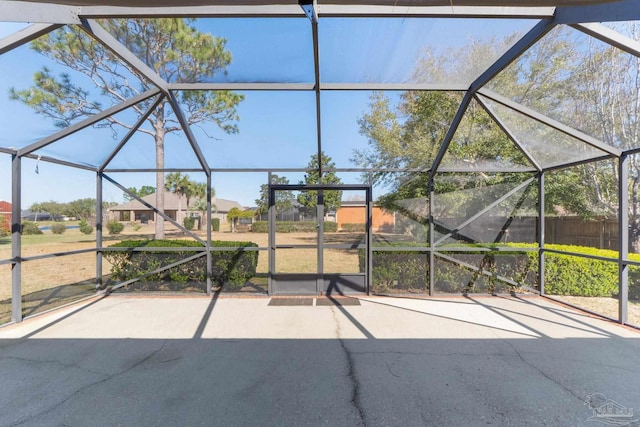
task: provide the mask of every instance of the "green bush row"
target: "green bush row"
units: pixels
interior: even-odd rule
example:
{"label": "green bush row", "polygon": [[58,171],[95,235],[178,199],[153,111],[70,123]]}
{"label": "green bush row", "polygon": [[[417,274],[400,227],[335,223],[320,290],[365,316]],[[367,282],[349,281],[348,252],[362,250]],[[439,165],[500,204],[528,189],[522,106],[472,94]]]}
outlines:
{"label": "green bush row", "polygon": [[[317,231],[317,221],[276,221],[276,232],[282,233],[303,232],[313,232]],[[268,221],[256,221],[252,223],[251,231],[257,233],[268,233]],[[323,221],[324,232],[337,232],[337,223],[332,221]]]}
{"label": "green bush row", "polygon": [[366,230],[366,224],[360,223],[344,223],[343,225],[342,223],[341,231],[346,232],[365,232]]}
{"label": "green bush row", "polygon": [[[182,260],[197,253],[189,248],[203,248],[199,242],[183,240],[126,240],[110,246],[110,248],[185,248],[185,251],[113,251],[105,250],[104,255],[111,264],[112,279],[118,281],[130,280],[152,272],[159,268]],[[226,285],[229,290],[240,290],[256,273],[258,251],[246,251],[235,249],[229,250],[212,250],[212,283],[218,286]],[[177,285],[178,289],[190,286],[196,286],[202,288],[206,285],[206,255],[192,261],[178,265],[162,272],[148,276],[143,281],[149,285],[146,289],[153,289],[169,282]],[[257,247],[254,242],[241,242],[211,241],[211,247],[236,247],[240,248]]]}
{"label": "green bush row", "polygon": [[[498,251],[476,251],[456,252],[439,249],[436,256],[434,282],[436,290],[442,292],[477,292],[502,293],[515,289],[513,285],[503,279],[531,287],[538,287],[538,251],[518,251],[517,248],[536,248],[535,244],[510,243],[505,246],[515,248],[511,252],[503,247]],[[618,293],[618,272],[616,251],[569,245],[545,245],[549,249],[607,258],[611,258],[611,261],[602,260],[549,252],[545,252],[545,293],[552,295],[562,295],[596,297],[616,297]],[[372,279],[374,292],[385,292],[391,290],[428,290],[428,251],[373,251],[373,264]],[[640,267],[629,266],[629,299],[640,300]],[[360,250],[360,271],[364,271],[364,251]],[[629,259],[640,262],[640,254],[631,254]],[[480,267],[488,275],[480,272],[470,266]]]}

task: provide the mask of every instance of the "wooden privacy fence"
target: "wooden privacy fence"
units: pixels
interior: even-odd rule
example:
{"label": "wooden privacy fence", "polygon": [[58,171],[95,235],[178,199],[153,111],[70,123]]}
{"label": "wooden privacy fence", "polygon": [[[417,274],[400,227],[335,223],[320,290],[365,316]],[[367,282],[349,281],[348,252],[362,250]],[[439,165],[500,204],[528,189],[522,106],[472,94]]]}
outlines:
{"label": "wooden privacy fence", "polygon": [[[614,218],[598,218],[585,220],[579,217],[569,216],[561,217],[545,217],[545,244],[557,244],[574,245],[616,250],[618,249],[618,221]],[[517,242],[526,243],[536,242],[537,237],[537,230],[538,224],[537,217],[517,217],[509,218],[501,216],[483,216],[459,231],[459,235],[464,237],[469,241],[486,243],[495,241],[496,236],[502,236],[497,243]],[[455,218],[439,218],[435,222],[449,229],[455,229],[456,225],[462,223],[465,219]],[[500,233],[506,223],[508,225],[504,232]]]}

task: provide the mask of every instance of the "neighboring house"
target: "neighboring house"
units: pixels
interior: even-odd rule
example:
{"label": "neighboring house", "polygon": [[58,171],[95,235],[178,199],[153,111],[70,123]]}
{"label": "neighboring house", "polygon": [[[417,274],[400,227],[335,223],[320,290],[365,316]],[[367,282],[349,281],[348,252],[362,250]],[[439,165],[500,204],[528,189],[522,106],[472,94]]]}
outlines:
{"label": "neighboring house", "polygon": [[7,231],[11,231],[12,213],[12,204],[6,201],[0,201],[0,228]]}
{"label": "neighboring house", "polygon": [[[343,201],[341,205],[337,210],[336,215],[336,221],[338,224],[338,231],[343,230],[345,224],[366,224],[366,205],[364,201]],[[372,205],[372,231],[377,232],[390,232],[394,230],[395,222],[395,215],[385,210],[381,206]]]}
{"label": "neighboring house", "polygon": [[[156,213],[136,199],[131,201],[115,206],[109,208],[110,218],[120,221],[138,221],[142,223],[153,223],[156,219]],[[165,201],[164,214],[180,224],[187,215],[187,199],[183,196],[180,201],[175,193],[167,191],[165,194]],[[221,222],[226,222],[229,210],[235,207],[241,210],[245,210],[238,202],[217,198],[213,198],[212,218],[219,218]],[[154,206],[155,202],[156,194],[154,193],[141,198],[148,204]],[[191,216],[203,215],[203,213],[190,209],[188,214]]]}

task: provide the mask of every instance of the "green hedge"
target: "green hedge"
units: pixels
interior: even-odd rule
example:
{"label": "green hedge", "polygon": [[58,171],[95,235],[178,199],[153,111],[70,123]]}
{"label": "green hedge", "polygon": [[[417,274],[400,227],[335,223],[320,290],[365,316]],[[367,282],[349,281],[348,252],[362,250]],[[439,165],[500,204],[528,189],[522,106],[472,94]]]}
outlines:
{"label": "green hedge", "polygon": [[216,232],[220,231],[220,219],[218,218],[213,218],[211,219],[212,227],[212,231]]}
{"label": "green hedge", "polygon": [[[276,221],[276,232],[282,233],[303,232],[315,232],[317,229],[317,221]],[[255,221],[252,225],[251,231],[257,233],[268,233],[268,221]],[[337,223],[332,221],[324,221],[323,226],[325,232],[337,232]]]}
{"label": "green hedge", "polygon": [[[457,252],[439,248],[438,253],[444,256],[436,256],[434,279],[436,291],[445,292],[476,292],[503,293],[515,289],[512,285],[496,276],[502,277],[514,282],[537,288],[538,268],[538,251],[518,251],[517,248],[536,248],[535,244],[512,243],[505,246],[515,249],[506,251],[503,244],[500,251],[475,251]],[[569,245],[545,245],[547,249],[608,258],[612,261],[602,260],[549,252],[545,252],[545,293],[551,295],[563,295],[593,297],[616,297],[618,293],[618,272],[616,251]],[[373,292],[384,292],[392,290],[428,290],[428,251],[373,251]],[[630,266],[629,271],[629,299],[640,300],[640,267]],[[445,256],[470,265],[482,267],[489,275],[479,273],[475,270],[446,259]],[[364,271],[364,251],[360,250],[360,271]],[[640,254],[631,254],[629,259],[640,262]]]}
{"label": "green hedge", "polygon": [[[105,250],[104,255],[112,265],[111,272],[113,280],[124,281],[136,278],[162,267],[184,259],[197,253],[187,248],[203,248],[199,242],[183,240],[128,240],[109,246],[115,248],[168,247],[186,248],[184,251],[113,251]],[[229,290],[240,290],[256,273],[258,251],[246,251],[235,249],[229,250],[212,250],[212,275],[211,279],[214,286],[224,286]],[[206,255],[180,265],[160,273],[149,276],[142,280],[146,290],[151,290],[169,286],[176,290],[194,286],[204,290],[206,283]],[[211,241],[211,247],[258,247],[254,242],[241,242]]]}
{"label": "green hedge", "polygon": [[346,232],[365,232],[366,230],[366,224],[360,223],[344,223],[343,225],[342,223],[341,231]]}

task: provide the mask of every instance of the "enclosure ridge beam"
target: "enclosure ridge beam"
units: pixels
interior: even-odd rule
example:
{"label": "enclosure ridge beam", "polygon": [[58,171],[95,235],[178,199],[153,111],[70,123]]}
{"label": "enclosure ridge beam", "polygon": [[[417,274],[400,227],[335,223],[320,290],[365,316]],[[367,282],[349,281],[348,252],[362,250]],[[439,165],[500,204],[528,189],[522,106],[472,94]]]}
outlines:
{"label": "enclosure ridge beam", "polygon": [[98,172],[102,173],[105,169],[126,144],[133,136],[143,124],[156,108],[164,98],[164,94],[160,94],[156,100],[153,103],[137,121],[120,142],[112,152],[108,156],[101,166],[98,168]]}
{"label": "enclosure ridge beam", "polygon": [[[543,6],[521,7],[511,6],[417,6],[355,5],[323,4],[318,16],[325,17],[455,17],[478,18],[523,18],[532,19],[550,17],[555,13],[555,7]],[[85,17],[157,17],[168,16],[187,17],[191,16],[202,17],[261,17],[298,18],[304,16],[297,7],[287,4],[274,4],[272,5],[217,5],[174,7],[129,7],[107,6],[85,6],[78,8],[78,15]]]}
{"label": "enclosure ridge beam", "polygon": [[640,8],[637,0],[620,0],[613,2],[609,1],[599,4],[585,5],[578,7],[574,6],[558,7],[555,14],[557,23],[562,24],[572,24],[592,22],[606,22],[625,21],[640,20]]}
{"label": "enclosure ridge beam", "polygon": [[155,88],[147,91],[123,102],[85,119],[39,141],[28,146],[18,150],[18,156],[24,156],[47,146],[52,143],[103,120],[153,96],[157,95],[161,91]]}
{"label": "enclosure ridge beam", "polygon": [[452,91],[463,92],[468,90],[468,85],[456,83],[449,84],[447,83],[422,83],[416,82],[394,83],[373,82],[369,83],[352,83],[347,82],[343,83],[320,83],[320,90],[355,91],[372,91],[376,90],[381,91]]}
{"label": "enclosure ridge beam", "polygon": [[240,82],[206,83],[201,82],[191,83],[169,83],[167,86],[168,90],[200,90],[223,91],[312,91],[316,86],[312,83],[281,83],[259,82]]}
{"label": "enclosure ridge beam", "polygon": [[104,6],[83,6],[78,9],[78,13],[81,17],[104,18],[115,18],[119,17],[132,18],[177,17],[200,17],[205,18],[209,17],[224,18],[301,18],[305,16],[296,4],[273,4],[271,5],[217,5],[195,6],[138,7]]}
{"label": "enclosure ridge beam", "polygon": [[514,134],[509,130],[503,122],[484,101],[479,96],[475,96],[476,101],[480,104],[483,109],[487,112],[494,121],[500,128],[517,147],[535,168],[538,172],[542,171],[542,167],[540,165],[522,144],[518,140]]}
{"label": "enclosure ridge beam", "polygon": [[105,168],[102,172],[111,173],[120,173],[137,172],[141,173],[156,172],[194,172],[198,173],[203,172],[202,168],[165,168],[161,169],[155,168]]}
{"label": "enclosure ridge beam", "polygon": [[107,175],[103,174],[103,178],[106,179],[128,195],[142,204],[146,207],[152,210],[157,214],[163,217],[163,218],[171,223],[206,247],[207,246],[206,242],[190,231],[185,228],[177,222],[172,219],[167,215],[163,212],[159,211],[157,208],[145,201],[141,198],[134,194],[129,190]]}
{"label": "enclosure ridge beam", "polygon": [[507,199],[529,185],[529,184],[535,180],[535,176],[524,181],[496,200],[459,225],[454,229],[450,231],[435,242],[434,245],[438,245],[454,234],[461,230]]}
{"label": "enclosure ridge beam", "polygon": [[533,167],[501,167],[441,167],[438,169],[438,173],[533,173],[540,171]]}
{"label": "enclosure ridge beam", "polygon": [[368,5],[361,4],[355,5],[323,4],[320,13],[320,17],[395,17],[448,18],[515,18],[538,19],[553,17],[555,7],[476,6],[402,6]]}
{"label": "enclosure ridge beam", "polygon": [[135,55],[124,45],[113,36],[94,20],[83,19],[81,27],[91,36],[104,45],[123,61],[132,67],[166,94],[168,93],[167,82],[161,77],[148,65]]}
{"label": "enclosure ridge beam", "polygon": [[481,95],[522,114],[538,122],[546,125],[556,130],[581,141],[593,147],[610,154],[618,157],[623,153],[620,149],[609,145],[597,139],[561,123],[525,106],[498,94],[488,89],[482,88],[477,92]]}
{"label": "enclosure ridge beam", "polygon": [[598,23],[586,23],[582,24],[573,24],[572,27],[588,35],[615,47],[625,52],[635,56],[640,57],[640,41],[635,40],[605,26]]}
{"label": "enclosure ridge beam", "polygon": [[556,24],[553,19],[544,19],[537,24],[526,34],[520,39],[499,58],[484,72],[470,85],[469,89],[473,94],[485,85],[526,51],[534,44],[554,28]]}
{"label": "enclosure ridge beam", "polygon": [[432,180],[452,140],[473,97],[473,93],[469,91],[466,92],[447,132],[440,147],[435,159],[430,167],[430,172],[429,181]]}
{"label": "enclosure ridge beam", "polygon": [[0,13],[1,21],[6,22],[27,22],[42,23],[65,24],[79,24],[78,12],[80,8],[76,6],[54,4],[46,2],[16,1],[6,1],[0,1]]}
{"label": "enclosure ridge beam", "polygon": [[168,99],[180,124],[185,135],[203,169],[203,171],[207,177],[211,174],[210,169],[200,147],[182,110],[173,92],[169,91]]}
{"label": "enclosure ridge beam", "polygon": [[[63,25],[55,24],[54,25],[48,24],[33,24],[8,36],[0,40],[0,55],[1,55],[9,51],[32,41],[43,35],[60,28]],[[0,9],[0,15],[4,21],[4,19]]]}

